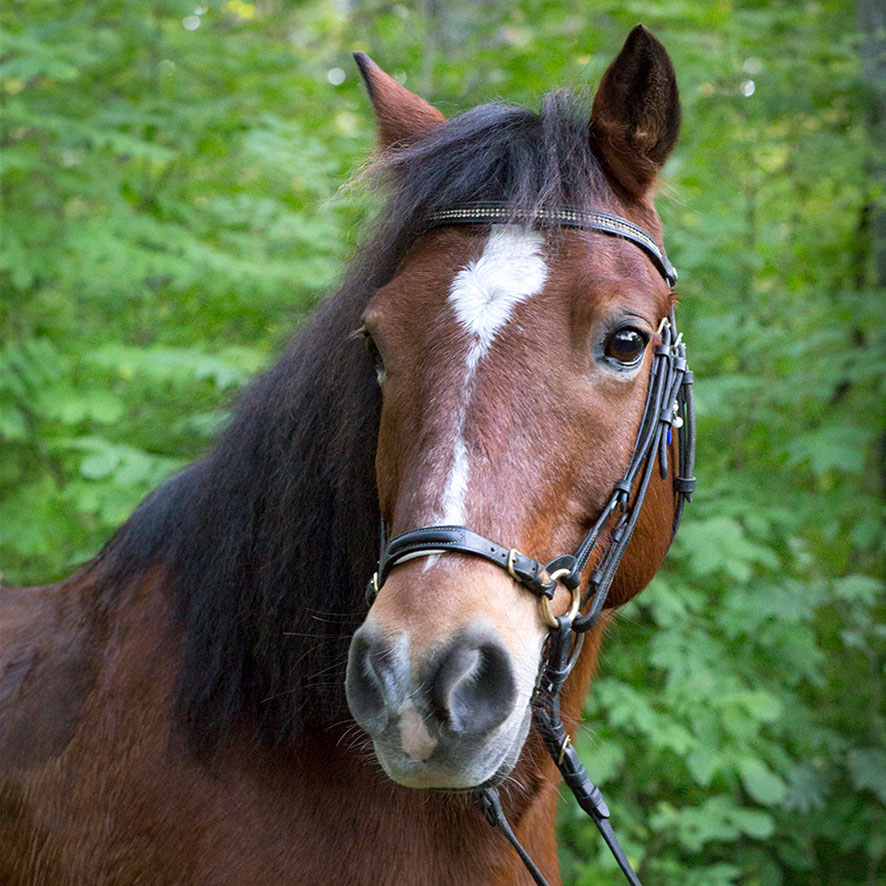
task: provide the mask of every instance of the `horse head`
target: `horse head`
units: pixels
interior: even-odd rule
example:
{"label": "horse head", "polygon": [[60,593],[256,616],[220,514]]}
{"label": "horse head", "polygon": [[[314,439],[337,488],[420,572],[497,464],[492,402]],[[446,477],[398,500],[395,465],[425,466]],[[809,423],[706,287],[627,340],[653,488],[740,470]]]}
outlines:
{"label": "horse head", "polygon": [[[652,201],[655,179],[678,137],[679,107],[673,67],[661,43],[639,25],[602,78],[589,117],[530,115],[499,106],[494,121],[482,107],[450,121],[363,56],[356,57],[376,112],[382,157],[395,189],[428,195],[453,186],[454,168],[483,182],[461,189],[474,199],[430,213],[390,280],[372,295],[359,328],[383,396],[375,466],[385,545],[371,609],[351,642],[346,684],[349,707],[357,723],[371,736],[376,756],[392,780],[413,787],[463,791],[498,782],[513,769],[525,744],[549,625],[575,603],[586,611],[588,579],[613,533],[609,521],[570,587],[543,566],[578,547],[606,510],[631,461],[644,421],[655,351],[675,301],[663,252],[654,260],[662,229]],[[672,478],[654,472],[605,606],[622,605],[650,581],[670,545],[677,501]],[[653,244],[592,224],[570,224],[568,213],[637,227]],[[386,541],[408,538],[399,557]],[[410,532],[426,528],[428,544]],[[453,167],[452,152],[461,152],[464,162]]]}

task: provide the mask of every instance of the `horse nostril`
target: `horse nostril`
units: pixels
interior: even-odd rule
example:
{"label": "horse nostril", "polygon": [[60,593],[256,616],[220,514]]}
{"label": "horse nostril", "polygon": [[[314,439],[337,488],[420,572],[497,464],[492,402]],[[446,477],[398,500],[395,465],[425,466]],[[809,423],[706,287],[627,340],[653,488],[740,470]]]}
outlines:
{"label": "horse nostril", "polygon": [[387,725],[386,689],[391,681],[390,676],[385,673],[386,666],[390,670],[391,648],[371,624],[365,623],[355,634],[351,641],[346,672],[346,694],[349,707],[356,721],[368,732],[381,732]]}
{"label": "horse nostril", "polygon": [[488,629],[475,629],[464,634],[444,652],[429,687],[431,702],[438,717],[454,731],[463,734],[472,734],[489,732],[505,720],[514,708],[517,691],[509,654],[497,636]]}

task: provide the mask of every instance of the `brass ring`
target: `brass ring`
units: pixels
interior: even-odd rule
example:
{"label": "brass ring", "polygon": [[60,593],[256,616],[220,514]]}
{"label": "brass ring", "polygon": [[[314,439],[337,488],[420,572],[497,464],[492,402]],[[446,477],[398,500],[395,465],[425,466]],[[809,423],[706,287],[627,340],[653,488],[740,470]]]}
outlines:
{"label": "brass ring", "polygon": [[[580,594],[580,584],[571,590],[572,597],[569,610],[567,614],[570,622],[574,621],[579,612],[581,599]],[[547,597],[540,597],[541,610],[545,621],[548,626],[552,628],[558,628],[558,623],[550,608],[550,602]],[[568,568],[560,568],[551,573],[551,579],[555,582],[566,575],[570,574],[572,570]]]}

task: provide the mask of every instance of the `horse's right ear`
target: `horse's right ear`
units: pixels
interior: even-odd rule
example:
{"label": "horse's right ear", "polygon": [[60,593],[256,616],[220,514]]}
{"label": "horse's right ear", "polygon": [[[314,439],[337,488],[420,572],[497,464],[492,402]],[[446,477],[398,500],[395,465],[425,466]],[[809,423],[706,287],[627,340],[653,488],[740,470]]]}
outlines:
{"label": "horse's right ear", "polygon": [[405,145],[417,139],[445,121],[444,115],[430,104],[401,85],[371,60],[364,52],[354,52],[354,58],[366,85],[377,118],[379,145],[383,150],[395,145]]}
{"label": "horse's right ear", "polygon": [[630,33],[620,53],[605,72],[594,99],[590,127],[591,147],[614,178],[634,197],[641,198],[646,195],[675,144],[678,136],[681,116],[676,79],[671,61],[663,45],[643,25],[637,25]]}

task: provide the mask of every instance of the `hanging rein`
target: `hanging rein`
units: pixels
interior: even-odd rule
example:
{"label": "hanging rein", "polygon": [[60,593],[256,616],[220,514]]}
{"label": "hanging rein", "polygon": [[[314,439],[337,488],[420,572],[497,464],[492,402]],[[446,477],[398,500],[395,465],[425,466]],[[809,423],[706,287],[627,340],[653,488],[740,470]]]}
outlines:
{"label": "hanging rein", "polygon": [[[405,532],[388,541],[384,519],[381,526],[381,549],[378,567],[366,591],[370,601],[395,566],[415,556],[455,552],[478,556],[506,570],[515,581],[540,598],[542,613],[549,630],[532,703],[537,728],[550,755],[582,809],[593,819],[631,886],[642,886],[609,824],[610,813],[599,789],[592,783],[567,734],[561,718],[560,692],[578,657],[585,634],[598,622],[623,555],[631,541],[656,464],[661,478],[669,476],[668,458],[674,429],[678,432],[679,466],[672,479],[676,500],[671,539],[677,533],[684,507],[694,491],[695,426],[692,393],[693,374],[688,368],[684,345],[672,311],[659,324],[660,343],[655,345],[645,404],[630,463],[600,515],[572,554],[565,554],[543,564],[513,548],[506,548],[462,526],[429,526]],[[594,231],[628,240],[643,250],[672,289],[678,274],[652,236],[629,220],[607,213],[562,208],[540,209],[530,213],[515,211],[502,203],[465,204],[430,216],[428,228],[456,224],[529,223]],[[547,886],[547,882],[518,841],[504,815],[496,787],[487,787],[474,795],[478,806],[491,826],[499,826],[538,885]],[[549,606],[559,582],[572,594],[567,614],[555,617]],[[599,539],[610,526],[609,541],[583,589],[582,576]]]}

